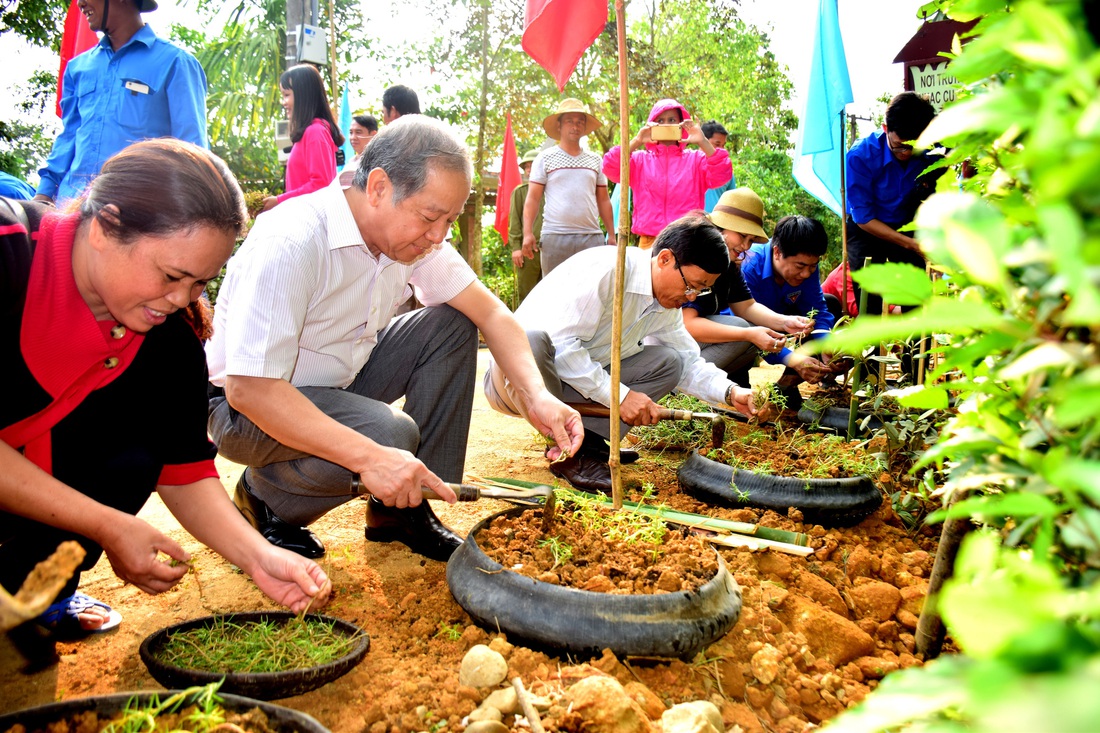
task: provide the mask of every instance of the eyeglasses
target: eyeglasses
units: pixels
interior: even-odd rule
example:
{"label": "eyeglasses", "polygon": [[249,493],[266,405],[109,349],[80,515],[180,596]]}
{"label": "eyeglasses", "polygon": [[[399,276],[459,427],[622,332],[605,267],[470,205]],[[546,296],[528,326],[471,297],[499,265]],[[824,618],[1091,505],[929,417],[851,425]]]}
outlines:
{"label": "eyeglasses", "polygon": [[899,137],[892,131],[887,133],[887,140],[890,151],[896,155],[903,155],[912,154],[915,146],[901,142]]}
{"label": "eyeglasses", "polygon": [[701,297],[709,294],[713,291],[709,287],[697,288],[693,286],[686,280],[679,262],[675,254],[670,251],[672,255],[678,272],[684,284],[685,288],[684,293],[686,297]]}

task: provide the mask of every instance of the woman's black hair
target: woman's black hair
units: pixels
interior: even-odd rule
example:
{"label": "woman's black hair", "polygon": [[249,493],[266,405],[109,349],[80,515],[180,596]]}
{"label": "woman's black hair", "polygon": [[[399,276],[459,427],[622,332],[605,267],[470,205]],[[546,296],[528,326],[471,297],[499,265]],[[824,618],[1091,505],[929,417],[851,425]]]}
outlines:
{"label": "woman's black hair", "polygon": [[331,136],[336,147],[341,147],[346,139],[340,131],[325,91],[324,82],[317,68],[308,64],[300,64],[290,68],[281,75],[279,82],[281,88],[291,90],[294,95],[294,103],[290,123],[290,135],[292,142],[297,143],[314,119],[320,119],[327,123]]}

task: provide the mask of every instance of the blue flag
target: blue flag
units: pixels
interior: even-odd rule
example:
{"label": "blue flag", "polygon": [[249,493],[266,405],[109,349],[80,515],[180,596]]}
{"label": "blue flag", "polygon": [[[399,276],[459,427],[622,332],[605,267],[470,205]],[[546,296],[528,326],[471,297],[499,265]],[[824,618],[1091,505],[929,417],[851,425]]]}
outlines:
{"label": "blue flag", "polygon": [[350,106],[347,86],[344,86],[339,115],[339,126],[345,140],[342,150],[344,151],[345,161],[345,165],[350,163],[355,154],[350,142],[350,127],[352,119],[352,115]]}
{"label": "blue flag", "polygon": [[841,167],[844,163],[845,148],[842,122],[845,106],[853,101],[853,97],[838,19],[837,0],[820,0],[818,19],[805,111],[801,118],[796,141],[793,174],[797,182],[812,195],[839,215],[843,215],[841,201]]}

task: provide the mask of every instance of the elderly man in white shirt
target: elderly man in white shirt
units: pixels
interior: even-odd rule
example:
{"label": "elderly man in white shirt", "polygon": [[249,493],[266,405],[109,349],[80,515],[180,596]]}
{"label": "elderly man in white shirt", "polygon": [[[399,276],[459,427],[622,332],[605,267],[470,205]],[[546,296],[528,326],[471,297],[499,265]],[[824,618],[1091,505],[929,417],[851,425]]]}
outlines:
{"label": "elderly man in white shirt", "polygon": [[[755,412],[751,391],[730,381],[723,371],[701,358],[698,344],[685,329],[679,307],[706,292],[729,266],[728,252],[720,231],[699,212],[671,222],[658,236],[651,251],[628,247],[623,301],[620,408],[624,436],[631,426],[656,424],[660,408],[656,401],[676,389],[710,402],[729,404],[748,416]],[[536,361],[550,390],[566,402],[611,405],[611,331],[616,251],[612,248],[595,248],[575,254],[537,284],[515,314],[527,332]],[[607,418],[584,418],[585,435],[580,451],[561,462],[549,453],[551,472],[585,491],[609,492],[612,483],[607,463],[609,426]],[[511,382],[505,363],[494,360],[483,382],[486,395],[492,407],[507,414],[526,416],[521,390]]]}
{"label": "elderly man in white shirt", "polygon": [[[440,522],[422,498],[424,487],[453,503],[456,497],[446,482],[461,481],[471,414],[479,329],[504,372],[515,382],[530,423],[553,441],[552,455],[577,452],[584,436],[580,416],[548,391],[533,360],[526,336],[508,309],[478,281],[471,269],[444,240],[468,198],[472,170],[467,150],[441,122],[420,115],[391,122],[367,147],[351,187],[345,189],[338,180],[325,189],[295,199],[259,217],[242,247],[229,263],[215,311],[215,335],[207,346],[211,389],[209,430],[222,455],[247,466],[233,496],[239,508],[270,542],[312,558],[324,555],[324,545],[306,526],[330,510],[362,494],[369,495],[365,534],[369,541],[400,541],[428,557],[445,561],[462,540]],[[414,293],[427,306],[394,319],[394,310]],[[404,396],[403,411],[390,405]]]}

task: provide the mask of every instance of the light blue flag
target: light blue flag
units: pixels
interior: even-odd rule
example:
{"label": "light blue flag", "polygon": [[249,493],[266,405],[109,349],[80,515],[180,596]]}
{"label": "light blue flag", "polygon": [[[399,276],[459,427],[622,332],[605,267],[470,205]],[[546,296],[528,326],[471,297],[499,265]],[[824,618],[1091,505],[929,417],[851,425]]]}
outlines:
{"label": "light blue flag", "polygon": [[344,144],[342,148],[345,158],[345,165],[350,163],[355,154],[350,142],[350,127],[352,118],[347,85],[343,90],[339,116],[339,126],[345,140]]}
{"label": "light blue flag", "polygon": [[796,141],[793,174],[797,182],[812,195],[839,215],[843,215],[841,203],[841,167],[844,163],[845,147],[842,129],[842,117],[846,104],[854,102],[838,19],[837,0],[820,0],[818,19],[805,111],[801,118]]}

